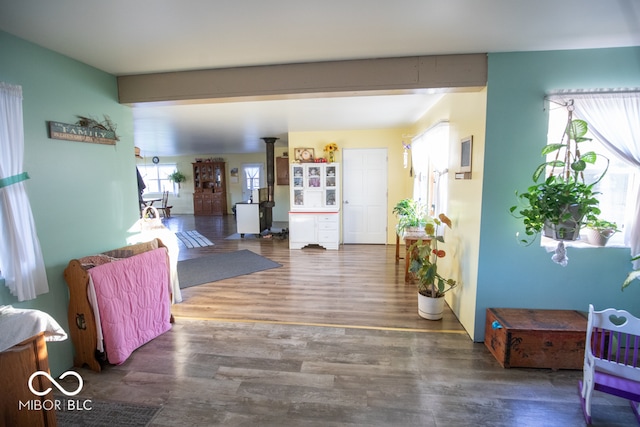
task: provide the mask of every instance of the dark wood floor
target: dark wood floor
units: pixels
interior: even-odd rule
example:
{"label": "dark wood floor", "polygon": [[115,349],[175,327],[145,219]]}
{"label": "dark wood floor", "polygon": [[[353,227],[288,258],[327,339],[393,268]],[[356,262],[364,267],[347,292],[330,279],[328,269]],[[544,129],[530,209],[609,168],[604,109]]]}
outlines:
{"label": "dark wood floor", "polygon": [[[170,219],[164,223],[175,231],[196,229],[216,244],[210,247],[189,249],[181,248],[181,259],[204,256],[214,253],[248,249],[279,263],[283,267],[193,287],[183,290],[184,303],[175,305],[173,312],[174,316],[203,319],[252,320],[315,325],[328,325],[449,331],[467,334],[448,307],[443,321],[434,322],[421,319],[417,314],[416,286],[404,283],[404,262],[395,263],[395,245],[345,245],[338,251],[328,251],[321,248],[306,248],[302,250],[289,250],[287,240],[247,236],[243,239],[226,239],[236,231],[233,216],[221,217],[202,217],[184,216]],[[272,231],[280,230],[275,223]]]}
{"label": "dark wood floor", "polygon": [[[280,263],[282,267],[183,290],[183,302],[172,307],[176,322],[171,330],[135,351],[123,365],[106,367],[101,373],[78,369],[86,383],[79,398],[130,401],[163,406],[152,426],[550,426],[584,426],[576,384],[582,372],[501,368],[482,343],[473,343],[449,309],[442,321],[424,321],[416,315],[415,287],[405,284],[403,266],[395,264],[395,247],[380,245],[350,245],[335,251],[312,249],[289,251],[286,239],[226,239],[235,232],[233,217],[176,216],[164,221],[171,230],[197,230],[214,242],[216,246],[181,250],[180,259],[204,256],[212,253],[248,249]],[[627,402],[597,393],[593,405],[594,425],[619,426],[636,425]]]}

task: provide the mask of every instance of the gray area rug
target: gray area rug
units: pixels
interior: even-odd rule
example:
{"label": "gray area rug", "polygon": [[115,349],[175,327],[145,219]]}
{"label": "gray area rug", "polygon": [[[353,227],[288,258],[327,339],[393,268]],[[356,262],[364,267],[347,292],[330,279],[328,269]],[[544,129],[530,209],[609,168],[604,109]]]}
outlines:
{"label": "gray area rug", "polygon": [[214,254],[203,257],[180,261],[179,260],[177,268],[180,285],[182,289],[189,287],[265,270],[280,267],[281,265],[267,258],[261,256],[246,249],[227,253]]}
{"label": "gray area rug", "polygon": [[[66,410],[56,411],[56,415],[58,427],[122,427],[146,426],[150,423],[160,410],[160,406],[143,405],[137,404],[118,402],[101,401],[91,399],[91,402],[86,402],[87,408],[92,408],[89,410]],[[63,407],[67,407],[65,398],[56,398],[63,401]],[[82,405],[86,404],[84,399],[79,399]]]}
{"label": "gray area rug", "polygon": [[194,230],[189,231],[176,232],[176,236],[187,248],[202,247],[213,246],[214,244],[207,238]]}

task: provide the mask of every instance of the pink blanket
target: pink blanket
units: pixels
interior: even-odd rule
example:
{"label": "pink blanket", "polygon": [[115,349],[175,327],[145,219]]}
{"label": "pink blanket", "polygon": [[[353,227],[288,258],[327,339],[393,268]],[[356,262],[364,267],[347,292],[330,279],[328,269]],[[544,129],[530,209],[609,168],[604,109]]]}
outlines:
{"label": "pink blanket", "polygon": [[108,361],[113,364],[122,364],[134,350],[170,329],[169,267],[166,248],[159,248],[127,258],[95,267],[89,270],[95,289]]}

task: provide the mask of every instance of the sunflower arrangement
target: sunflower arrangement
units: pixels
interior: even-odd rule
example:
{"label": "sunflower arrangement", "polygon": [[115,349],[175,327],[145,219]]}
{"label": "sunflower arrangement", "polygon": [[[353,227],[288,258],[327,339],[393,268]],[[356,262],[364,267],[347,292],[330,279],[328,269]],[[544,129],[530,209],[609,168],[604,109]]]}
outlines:
{"label": "sunflower arrangement", "polygon": [[335,152],[338,151],[338,147],[336,143],[332,142],[324,146],[323,152],[328,153],[328,162],[334,162],[335,156]]}

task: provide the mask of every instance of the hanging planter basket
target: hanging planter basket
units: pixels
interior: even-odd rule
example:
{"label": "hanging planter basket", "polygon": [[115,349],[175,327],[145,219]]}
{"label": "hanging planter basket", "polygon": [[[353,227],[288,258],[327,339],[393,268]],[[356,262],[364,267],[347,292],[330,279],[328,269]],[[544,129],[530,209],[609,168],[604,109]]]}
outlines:
{"label": "hanging planter basket", "polygon": [[584,216],[580,212],[582,208],[578,205],[572,205],[565,208],[564,211],[571,214],[571,218],[563,222],[555,224],[548,221],[545,221],[543,232],[544,236],[555,240],[566,241],[576,241],[579,237],[582,226],[581,222]]}

